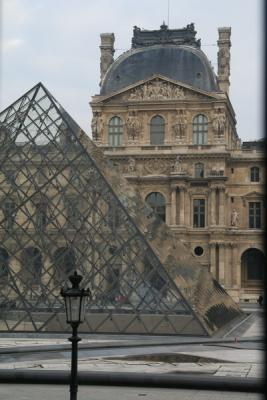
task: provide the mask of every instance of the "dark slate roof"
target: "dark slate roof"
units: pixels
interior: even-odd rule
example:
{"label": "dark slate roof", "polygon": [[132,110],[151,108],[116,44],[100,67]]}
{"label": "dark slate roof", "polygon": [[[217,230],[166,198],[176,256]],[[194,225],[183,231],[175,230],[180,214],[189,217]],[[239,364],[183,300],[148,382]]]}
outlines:
{"label": "dark slate roof", "polygon": [[254,150],[252,149],[260,150],[264,150],[264,149],[266,145],[266,138],[264,138],[254,141],[244,141],[242,144],[242,149],[245,150]]}
{"label": "dark slate roof", "polygon": [[121,55],[110,67],[106,74],[102,83],[102,87],[100,93],[102,95],[106,95],[124,88],[141,80],[146,79],[156,74],[159,74],[209,92],[215,91],[219,91],[216,77],[208,60],[205,54],[198,48],[186,45],[162,44],[132,49]]}

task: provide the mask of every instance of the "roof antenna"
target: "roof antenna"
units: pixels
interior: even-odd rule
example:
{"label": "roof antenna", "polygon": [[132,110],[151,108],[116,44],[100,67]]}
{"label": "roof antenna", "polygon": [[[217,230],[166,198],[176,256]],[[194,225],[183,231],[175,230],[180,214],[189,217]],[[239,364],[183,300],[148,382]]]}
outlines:
{"label": "roof antenna", "polygon": [[167,23],[169,29],[169,18],[170,4],[170,0],[168,0],[168,14]]}

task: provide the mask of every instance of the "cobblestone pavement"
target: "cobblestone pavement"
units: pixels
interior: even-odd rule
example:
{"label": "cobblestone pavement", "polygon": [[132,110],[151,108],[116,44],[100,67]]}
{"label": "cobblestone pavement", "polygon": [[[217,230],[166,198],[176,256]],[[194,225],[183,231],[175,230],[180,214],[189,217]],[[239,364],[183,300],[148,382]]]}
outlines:
{"label": "cobblestone pavement", "polygon": [[[224,392],[211,390],[172,389],[156,388],[111,387],[88,386],[79,386],[78,397],[79,400],[116,400],[120,399],[127,400],[177,400],[264,400],[264,395],[253,393]],[[49,400],[53,399],[60,400],[65,400],[69,398],[69,390],[67,386],[63,385],[23,385],[19,384],[10,386],[5,384],[0,384],[0,400]]]}
{"label": "cobblestone pavement", "polygon": [[[160,373],[200,373],[218,376],[231,376],[259,378],[263,376],[264,351],[262,343],[258,341],[258,337],[263,337],[264,330],[263,315],[256,309],[251,318],[243,326],[237,326],[233,331],[234,337],[232,341],[225,342],[211,343],[202,343],[190,344],[182,343],[178,345],[168,345],[168,338],[162,338],[166,344],[150,347],[132,347],[120,348],[119,344],[130,342],[129,338],[118,337],[116,338],[108,337],[104,340],[100,337],[84,338],[82,343],[99,344],[99,349],[79,349],[79,371],[147,372]],[[63,370],[70,370],[70,351],[57,350],[37,353],[0,354],[0,369]],[[66,338],[24,338],[2,338],[0,340],[0,347],[7,348],[29,346],[52,346],[62,344],[70,345]],[[148,338],[134,337],[135,342],[139,340],[149,344]],[[117,343],[118,347],[110,348],[105,348],[106,343]],[[248,341],[241,341],[246,337]]]}

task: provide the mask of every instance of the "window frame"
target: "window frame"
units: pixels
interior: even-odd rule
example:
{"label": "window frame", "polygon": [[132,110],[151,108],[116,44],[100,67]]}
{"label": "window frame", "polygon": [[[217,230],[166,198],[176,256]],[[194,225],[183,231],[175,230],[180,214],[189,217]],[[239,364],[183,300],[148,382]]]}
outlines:
{"label": "window frame", "polygon": [[[160,145],[164,145],[165,139],[165,127],[166,125],[164,117],[162,115],[156,114],[158,115],[154,115],[150,120],[149,127],[150,125],[150,132],[149,130],[150,136],[150,145],[154,145],[156,146]],[[163,122],[162,124],[156,123],[154,125],[153,120],[156,121],[154,120],[159,119]],[[157,129],[161,127],[163,128],[161,129]],[[156,141],[155,139],[156,137]]]}
{"label": "window frame", "polygon": [[[200,229],[202,229],[206,227],[206,213],[207,215],[206,208],[206,198],[195,196],[192,200],[192,224],[193,228]],[[197,202],[203,202],[201,206],[201,204],[198,205],[197,214],[195,211],[195,202],[199,201]],[[195,224],[195,215],[197,219],[197,224]],[[203,209],[203,204],[204,206],[204,212]],[[202,211],[201,209],[202,207]]]}
{"label": "window frame", "polygon": [[114,115],[109,119],[108,124],[108,142],[109,146],[113,146],[114,147],[123,145],[123,135],[124,131],[123,127],[124,127],[123,121],[121,117],[117,115]]}
{"label": "window frame", "polygon": [[260,168],[257,166],[252,166],[250,169],[250,182],[255,183],[261,182],[260,181]]}
{"label": "window frame", "polygon": [[[154,213],[164,222],[166,222],[166,199],[164,195],[160,192],[153,191],[153,192],[148,193],[145,198],[145,202],[147,203],[149,207],[151,207]],[[155,206],[153,204],[151,205],[147,200],[150,196],[155,195],[155,197],[159,197],[162,196],[163,201],[164,199],[164,204],[160,204]],[[158,209],[162,208],[163,209],[164,206],[164,213]],[[159,195],[161,196],[158,196]]]}
{"label": "window frame", "polygon": [[[251,229],[261,229],[262,227],[262,202],[260,201],[255,200],[251,201],[248,201],[248,228]],[[256,208],[256,205],[258,205],[258,208]],[[257,216],[257,212],[258,210],[258,214]],[[250,206],[253,205],[252,207]],[[252,214],[251,212],[252,209]]]}
{"label": "window frame", "polygon": [[[193,118],[192,125],[192,143],[195,145],[204,145],[208,144],[208,126],[209,122],[207,116],[204,114],[199,113]],[[199,120],[203,118],[203,121]]]}

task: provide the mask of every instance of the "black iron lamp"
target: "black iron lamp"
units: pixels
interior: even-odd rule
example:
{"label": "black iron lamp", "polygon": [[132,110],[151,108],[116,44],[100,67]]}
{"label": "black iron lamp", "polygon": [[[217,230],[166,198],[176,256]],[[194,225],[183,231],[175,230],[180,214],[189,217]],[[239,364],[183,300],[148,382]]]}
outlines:
{"label": "black iron lamp", "polygon": [[83,278],[83,277],[76,272],[68,278],[72,284],[72,287],[62,288],[61,290],[61,294],[64,299],[65,303],[67,321],[72,327],[72,336],[68,339],[72,344],[71,372],[70,393],[70,400],[77,400],[78,385],[77,372],[78,348],[78,342],[82,339],[77,336],[78,327],[80,323],[84,322],[85,318],[85,306],[87,298],[91,295],[89,289],[80,288],[79,285]]}

